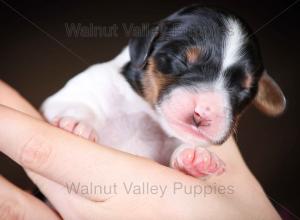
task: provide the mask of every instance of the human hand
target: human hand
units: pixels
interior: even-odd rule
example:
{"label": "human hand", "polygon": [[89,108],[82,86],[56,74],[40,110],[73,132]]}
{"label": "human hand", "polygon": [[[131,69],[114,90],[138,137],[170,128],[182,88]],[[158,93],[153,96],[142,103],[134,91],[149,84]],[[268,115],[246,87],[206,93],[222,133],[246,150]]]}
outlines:
{"label": "human hand", "polygon": [[[230,219],[252,219],[263,213],[265,218],[274,219],[278,217],[259,186],[243,162],[232,139],[225,143],[224,147],[215,149],[227,162],[227,172],[219,177],[213,177],[207,181],[200,181],[146,159],[124,153],[102,146],[97,145],[56,128],[42,121],[40,116],[29,104],[16,94],[9,94],[10,89],[6,89],[4,93],[0,93],[0,102],[26,113],[24,114],[4,106],[0,106],[0,150],[25,168],[28,174],[57,210],[63,219],[160,219],[164,218],[179,219],[191,219],[218,218],[222,212],[222,217]],[[156,194],[139,194],[129,193],[122,187],[123,183],[132,184],[148,183],[153,186],[163,186],[172,187],[176,182],[188,188],[197,189],[213,186],[215,187],[234,186],[233,194],[211,193],[207,194],[201,193],[188,194],[184,190],[180,190],[176,193],[169,189],[162,197]],[[117,193],[96,193],[92,191],[70,190],[70,184],[80,184],[89,188],[91,182],[95,186],[109,186],[115,184],[120,187]],[[254,195],[256,199],[254,204],[252,199]],[[255,214],[251,210],[256,210]]]}
{"label": "human hand", "polygon": [[54,220],[59,219],[58,215],[52,210],[42,202],[33,196],[28,193],[23,191],[12,184],[5,179],[1,175],[0,178],[0,219],[11,220],[17,219],[30,220],[35,220],[41,219],[48,220]]}
{"label": "human hand", "polygon": [[[176,182],[182,182],[191,186],[200,184],[197,180],[151,161],[95,144],[53,127],[42,121],[3,106],[0,106],[0,141],[1,151],[10,157],[29,171],[29,175],[58,211],[64,219],[91,219],[95,218],[112,219],[118,219],[125,216],[137,219],[145,218],[156,219],[167,217],[176,217],[180,219],[186,218],[190,219],[204,212],[192,196],[186,196],[184,192],[180,191],[174,196],[170,189],[163,197],[153,194],[140,194],[128,193],[122,185],[129,184],[148,183],[153,186],[171,186]],[[69,186],[73,184],[89,187],[91,183],[95,185],[110,186],[114,184],[119,187],[117,193],[99,194],[91,192],[75,191],[70,192]],[[172,216],[171,210],[178,210]],[[194,210],[185,212],[182,210]],[[212,198],[207,200],[208,204]]]}

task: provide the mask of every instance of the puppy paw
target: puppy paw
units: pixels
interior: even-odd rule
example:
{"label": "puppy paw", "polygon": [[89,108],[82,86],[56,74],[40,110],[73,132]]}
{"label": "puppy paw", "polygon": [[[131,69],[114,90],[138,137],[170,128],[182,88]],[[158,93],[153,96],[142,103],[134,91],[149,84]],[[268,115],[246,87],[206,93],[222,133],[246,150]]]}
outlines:
{"label": "puppy paw", "polygon": [[50,123],[52,124],[67,131],[76,135],[92,141],[95,142],[99,141],[98,140],[97,134],[93,127],[88,124],[84,122],[71,117],[57,117]]}
{"label": "puppy paw", "polygon": [[215,154],[207,150],[208,149],[198,147],[198,148],[181,147],[175,151],[172,157],[171,162],[172,167],[181,171],[189,175],[199,178],[204,178],[213,175],[221,175],[225,170],[225,163]]}

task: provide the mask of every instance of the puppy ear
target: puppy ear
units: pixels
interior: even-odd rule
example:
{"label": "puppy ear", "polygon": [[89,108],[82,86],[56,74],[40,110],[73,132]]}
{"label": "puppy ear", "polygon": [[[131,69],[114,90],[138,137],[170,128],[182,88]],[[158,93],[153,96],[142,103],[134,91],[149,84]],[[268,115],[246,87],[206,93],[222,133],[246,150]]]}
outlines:
{"label": "puppy ear", "polygon": [[264,71],[262,76],[258,84],[258,91],[256,96],[254,100],[254,103],[257,108],[266,114],[270,116],[277,116],[284,112],[286,105],[286,100],[284,95],[282,91],[276,82],[270,77],[266,71]]}
{"label": "puppy ear", "polygon": [[144,36],[134,37],[130,39],[129,44],[129,49],[131,61],[134,67],[138,68],[142,68],[145,66],[146,62],[147,59],[150,54],[152,47],[153,43],[157,37],[159,33],[159,28],[160,27],[156,26],[155,27],[149,30]]}

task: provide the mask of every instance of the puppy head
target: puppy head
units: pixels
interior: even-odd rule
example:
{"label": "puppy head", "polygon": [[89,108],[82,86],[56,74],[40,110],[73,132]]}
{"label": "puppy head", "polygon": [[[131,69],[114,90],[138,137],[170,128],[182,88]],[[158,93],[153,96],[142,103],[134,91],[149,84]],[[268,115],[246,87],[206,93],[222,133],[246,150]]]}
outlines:
{"label": "puppy head", "polygon": [[251,101],[261,110],[269,115],[275,116],[282,113],[285,108],[285,98],[279,87],[264,69],[258,45],[247,26],[239,19],[233,15],[218,10],[194,6],[184,8],[161,21],[145,36],[131,39],[129,45],[131,61],[130,65],[138,75],[137,79],[140,86],[140,93],[146,101],[150,103],[159,115],[163,128],[170,134],[185,142],[204,146],[210,144],[222,144],[230,134],[240,114]]}

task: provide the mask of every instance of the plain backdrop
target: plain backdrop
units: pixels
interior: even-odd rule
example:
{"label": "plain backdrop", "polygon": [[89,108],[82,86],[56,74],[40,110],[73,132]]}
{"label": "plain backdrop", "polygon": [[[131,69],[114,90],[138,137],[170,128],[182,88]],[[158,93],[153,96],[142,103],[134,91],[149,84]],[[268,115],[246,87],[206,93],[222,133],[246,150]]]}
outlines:
{"label": "plain backdrop", "polygon": [[[209,4],[229,9],[244,18],[254,30],[259,41],[266,68],[270,74],[280,85],[287,97],[287,112],[279,118],[268,118],[251,107],[243,116],[239,126],[237,140],[244,159],[269,196],[296,214],[300,216],[299,189],[300,183],[299,178],[300,152],[299,148],[300,112],[300,62],[299,58],[300,50],[300,33],[299,29],[300,13],[300,2],[285,10],[294,1],[249,1],[245,2],[237,1],[180,1],[176,0],[128,1],[63,1],[6,1],[0,0],[0,21],[1,25],[0,46],[0,78],[6,81],[23,94],[37,109],[45,98],[63,86],[66,81],[92,64],[109,60],[119,53],[122,48],[127,44],[128,40],[124,26],[148,24],[163,18],[181,7],[193,3]],[[82,37],[68,36],[66,26],[72,24],[77,25],[107,27],[115,24],[119,27],[116,36],[98,36]],[[24,189],[28,189],[33,186],[20,168],[3,155],[0,155],[0,173]]]}

